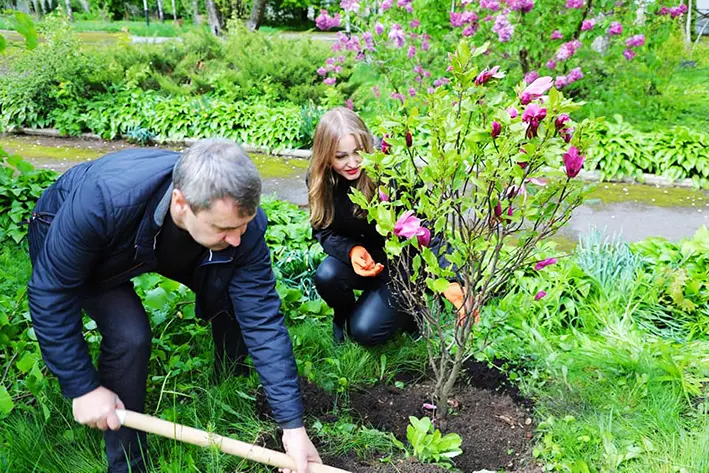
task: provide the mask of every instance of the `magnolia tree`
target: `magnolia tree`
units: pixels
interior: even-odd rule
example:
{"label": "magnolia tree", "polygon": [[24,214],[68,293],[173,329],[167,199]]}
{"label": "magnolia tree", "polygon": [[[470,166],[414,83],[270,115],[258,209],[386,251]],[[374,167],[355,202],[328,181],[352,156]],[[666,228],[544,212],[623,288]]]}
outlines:
{"label": "magnolia tree", "polygon": [[[385,238],[387,255],[391,258],[392,287],[404,309],[415,316],[428,347],[430,365],[436,378],[435,398],[439,420],[446,418],[448,398],[459,374],[473,328],[485,305],[505,288],[517,271],[531,267],[539,271],[556,260],[535,261],[534,250],[539,242],[551,236],[568,221],[574,208],[582,202],[582,184],[577,177],[584,163],[584,123],[576,124],[570,116],[579,106],[554,89],[552,77],[539,77],[531,85],[520,84],[512,97],[498,86],[504,74],[497,67],[480,71],[475,60],[487,50],[487,44],[474,49],[465,37],[450,58],[450,84],[419,97],[426,111],[402,110],[383,120],[379,131],[386,137],[381,149],[365,156],[364,168],[380,187],[378,196],[369,201],[359,192],[351,199],[363,208]],[[452,306],[441,297],[455,281],[464,289],[464,300]],[[545,296],[544,291],[530,297],[530,303]]]}
{"label": "magnolia tree", "polygon": [[[479,62],[500,65],[509,71],[519,67],[529,84],[541,74],[554,77],[554,86],[560,90],[582,79],[591,64],[596,64],[595,69],[604,73],[604,59],[622,57],[630,62],[647,49],[646,41],[658,44],[666,40],[672,27],[688,9],[684,4],[666,6],[659,3],[605,0],[458,0],[453,2],[445,24],[436,24],[427,20],[427,11],[439,0],[395,0],[371,1],[341,0],[341,11],[334,13],[322,9],[316,20],[316,26],[324,30],[347,26],[347,32],[338,32],[338,39],[332,47],[334,53],[318,71],[327,84],[334,85],[345,61],[354,61],[378,71],[378,78],[386,82],[371,89],[376,98],[385,93],[385,97],[400,101],[445,84],[446,52],[452,50],[460,37],[468,37],[475,44],[490,43]],[[645,32],[653,32],[646,39]]]}

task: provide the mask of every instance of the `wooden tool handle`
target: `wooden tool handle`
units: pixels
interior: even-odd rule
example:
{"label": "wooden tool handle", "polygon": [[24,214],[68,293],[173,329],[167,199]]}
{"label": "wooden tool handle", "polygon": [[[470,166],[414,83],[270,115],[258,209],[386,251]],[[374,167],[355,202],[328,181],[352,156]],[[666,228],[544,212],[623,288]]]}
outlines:
{"label": "wooden tool handle", "polygon": [[[204,447],[215,445],[223,452],[250,460],[280,468],[288,468],[296,473],[296,465],[292,458],[284,453],[251,444],[216,434],[178,424],[147,415],[128,410],[116,409],[116,413],[122,425],[134,429],[187,443]],[[340,469],[322,464],[310,462],[308,466],[308,473],[351,473]]]}

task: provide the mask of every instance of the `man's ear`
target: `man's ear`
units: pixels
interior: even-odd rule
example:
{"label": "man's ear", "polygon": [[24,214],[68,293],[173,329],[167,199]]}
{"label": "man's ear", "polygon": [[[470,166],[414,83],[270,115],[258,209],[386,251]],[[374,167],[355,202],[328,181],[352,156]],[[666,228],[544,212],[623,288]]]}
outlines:
{"label": "man's ear", "polygon": [[172,203],[171,205],[173,209],[177,214],[177,219],[182,220],[186,214],[189,208],[189,206],[181,190],[173,189],[172,194]]}

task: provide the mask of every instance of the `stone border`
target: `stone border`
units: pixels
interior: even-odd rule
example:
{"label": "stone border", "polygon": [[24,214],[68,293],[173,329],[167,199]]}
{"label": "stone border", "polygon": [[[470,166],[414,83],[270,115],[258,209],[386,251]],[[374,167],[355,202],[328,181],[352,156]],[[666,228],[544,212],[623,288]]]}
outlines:
{"label": "stone border", "polygon": [[[691,178],[673,181],[666,177],[652,174],[642,174],[639,180],[628,177],[624,178],[613,178],[607,179],[603,182],[638,184],[653,185],[659,187],[670,187],[691,188],[695,187]],[[292,149],[272,150],[267,148],[250,145],[242,145],[243,149],[250,153],[258,153],[297,158],[302,159],[309,159],[313,152],[309,149]],[[13,134],[22,134],[32,136],[44,136],[58,138],[67,138],[67,136],[63,135],[56,129],[39,129],[21,128],[19,127],[7,132]],[[579,175],[584,180],[593,182],[597,182],[601,181],[601,173],[598,171],[588,171],[582,170]],[[158,141],[158,143],[165,143],[173,145],[190,145],[197,141],[197,138],[187,138],[180,140],[169,139]],[[105,140],[96,134],[90,133],[83,133],[76,138],[95,140]]]}

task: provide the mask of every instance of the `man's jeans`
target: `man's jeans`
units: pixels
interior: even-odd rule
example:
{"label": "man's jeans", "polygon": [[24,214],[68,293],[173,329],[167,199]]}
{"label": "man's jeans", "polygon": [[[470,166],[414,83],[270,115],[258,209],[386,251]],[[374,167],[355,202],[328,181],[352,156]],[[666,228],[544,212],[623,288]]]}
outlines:
{"label": "man's jeans", "polygon": [[[95,321],[102,336],[99,358],[99,371],[102,385],[116,393],[127,409],[143,413],[144,408],[148,363],[150,358],[152,335],[147,315],[140,299],[129,282],[83,301],[82,306]],[[123,427],[117,431],[105,431],[104,437],[110,473],[146,472],[146,438],[144,433]],[[242,363],[246,353],[239,326],[232,314],[224,312],[212,320],[212,331],[215,344],[215,372],[220,379],[223,374],[240,374],[244,372]]]}

